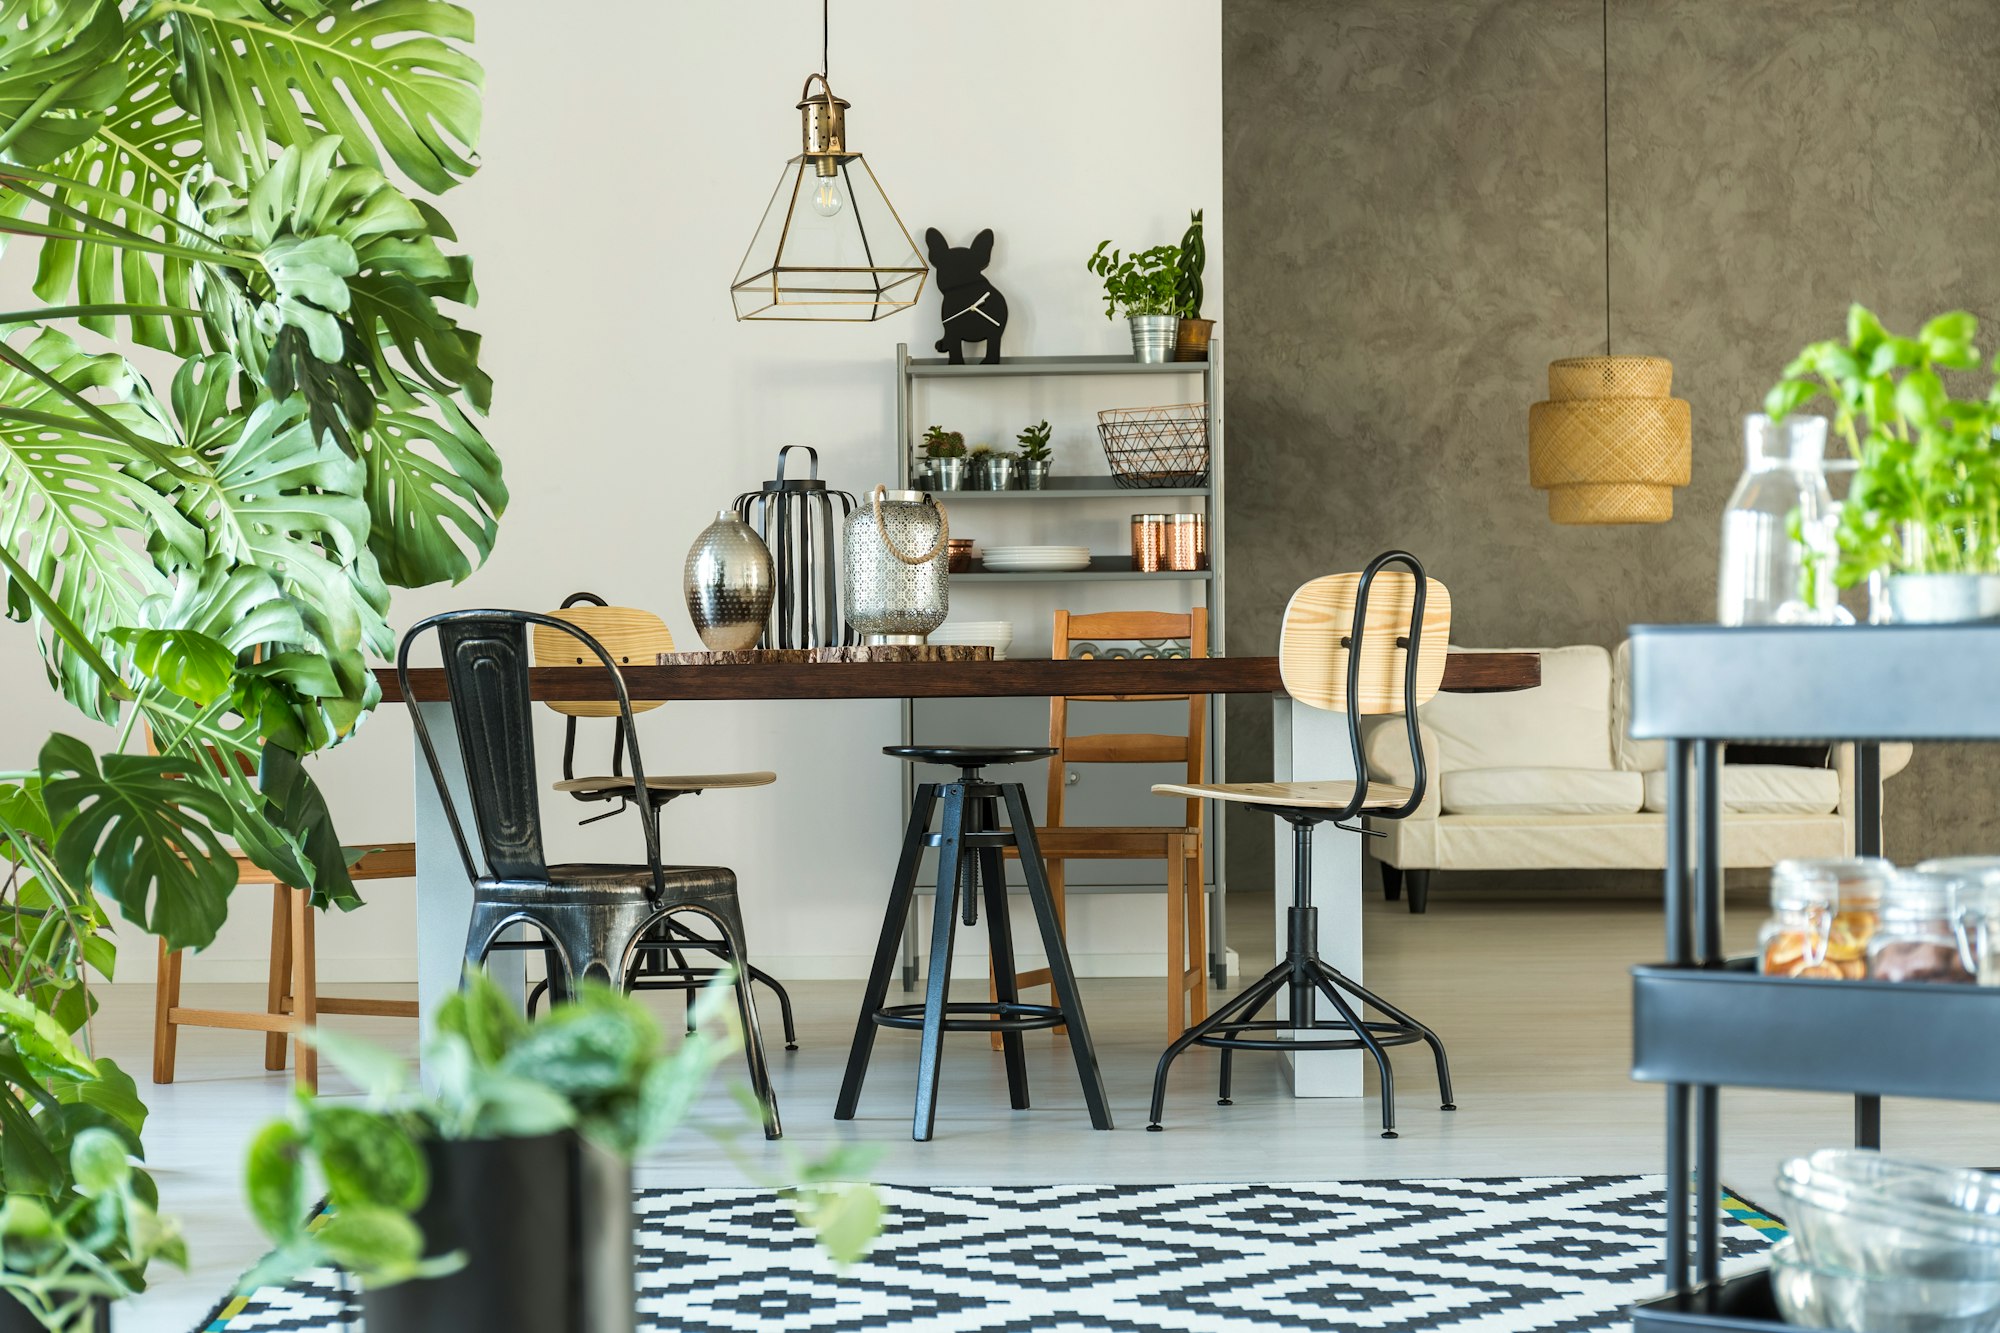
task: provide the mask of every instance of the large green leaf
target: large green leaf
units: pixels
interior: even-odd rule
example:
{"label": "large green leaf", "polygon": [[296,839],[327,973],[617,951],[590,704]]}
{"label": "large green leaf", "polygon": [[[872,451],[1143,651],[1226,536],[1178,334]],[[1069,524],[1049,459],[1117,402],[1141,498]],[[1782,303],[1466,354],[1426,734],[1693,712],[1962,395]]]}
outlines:
{"label": "large green leaf", "polygon": [[0,113],[0,139],[5,139],[7,159],[37,165],[60,155],[91,136],[99,126],[98,117],[123,90],[122,67],[116,56],[124,37],[116,0],[0,0]]}
{"label": "large green leaf", "polygon": [[450,398],[426,389],[415,390],[429,401],[429,411],[414,397],[391,399],[379,405],[373,425],[361,438],[367,471],[366,492],[372,523],[370,543],[387,581],[396,586],[415,588],[442,581],[460,582],[484,561],[496,540],[498,521],[509,499],[498,459],[481,432]]}
{"label": "large green leaf", "polygon": [[[347,869],[347,860],[325,798],[295,753],[277,742],[265,742],[258,777],[258,786],[266,801],[262,818],[291,836],[308,863],[310,879],[287,879],[291,883],[311,886],[313,907],[339,906],[347,911],[362,905]],[[282,867],[270,866],[276,872],[282,873]]]}
{"label": "large green leaf", "polygon": [[201,948],[210,943],[226,914],[228,894],[236,882],[235,862],[215,830],[231,824],[230,806],[213,790],[177,775],[187,766],[174,758],[115,754],[98,757],[81,741],[58,732],[44,745],[39,764],[45,778],[44,798],[59,829],[54,849],[56,862],[67,877],[117,901],[127,920],[164,939],[170,949]]}
{"label": "large green leaf", "polygon": [[[201,536],[163,493],[158,470],[129,444],[128,433],[172,445],[154,410],[138,405],[151,395],[121,356],[84,354],[69,336],[45,329],[24,350],[26,359],[48,377],[77,394],[114,388],[129,401],[101,405],[100,413],[123,431],[110,429],[61,392],[12,365],[0,365],[0,543],[87,636],[100,639],[114,628],[138,624],[139,603],[169,590],[165,574],[145,553],[149,544],[178,558],[199,557]],[[66,698],[93,716],[109,716],[110,698],[92,663],[58,638],[45,634],[45,648]]]}
{"label": "large green leaf", "polygon": [[267,142],[298,146],[322,132],[340,134],[349,160],[379,166],[376,141],[403,172],[426,190],[443,191],[475,169],[470,157],[479,133],[481,68],[455,44],[472,38],[471,12],[436,0],[331,0],[314,19],[283,23],[249,5],[222,0],[161,0],[151,12],[164,15],[181,63],[183,96],[199,120],[208,158],[216,169],[240,183],[267,155]]}

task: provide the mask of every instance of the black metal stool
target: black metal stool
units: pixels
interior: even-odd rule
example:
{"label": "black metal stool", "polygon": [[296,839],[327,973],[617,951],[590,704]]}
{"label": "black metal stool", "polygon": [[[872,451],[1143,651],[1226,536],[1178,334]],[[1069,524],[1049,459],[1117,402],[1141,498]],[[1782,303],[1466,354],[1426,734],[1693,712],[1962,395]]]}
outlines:
{"label": "black metal stool", "polygon": [[[835,1114],[840,1121],[854,1117],[878,1026],[918,1029],[923,1032],[912,1137],[921,1142],[932,1138],[944,1033],[951,1031],[1001,1032],[1011,1106],[1018,1110],[1030,1106],[1022,1032],[1065,1025],[1093,1127],[1109,1131],[1113,1124],[1078,990],[1055,911],[1022,784],[987,782],[980,773],[985,766],[1046,759],[1056,752],[1046,747],[940,746],[885,746],[889,756],[961,769],[956,782],[919,784]],[[885,1005],[903,931],[912,905],[920,856],[927,845],[940,849],[926,1000],[922,1004]],[[1018,999],[1002,848],[1016,846],[1048,960],[1055,1005],[1023,1004]],[[977,925],[979,889],[984,893],[997,1000],[947,1001],[956,926],[962,906],[965,925]],[[938,833],[930,832],[931,815],[941,795],[945,806]],[[1006,828],[998,819],[1004,803]]]}

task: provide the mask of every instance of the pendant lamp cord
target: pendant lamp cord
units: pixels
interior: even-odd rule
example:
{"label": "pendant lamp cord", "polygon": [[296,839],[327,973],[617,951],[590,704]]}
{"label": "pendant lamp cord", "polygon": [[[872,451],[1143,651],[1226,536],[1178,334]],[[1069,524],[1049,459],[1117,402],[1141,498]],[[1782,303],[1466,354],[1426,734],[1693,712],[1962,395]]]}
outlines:
{"label": "pendant lamp cord", "polygon": [[1602,37],[1604,153],[1604,246],[1606,333],[1605,345],[1607,358],[1612,354],[1611,251],[1611,192],[1609,143],[1610,121],[1610,97],[1608,19],[1609,0],[1603,0],[1602,13]]}
{"label": "pendant lamp cord", "polygon": [[829,10],[830,0],[822,0],[822,26],[823,36],[822,67],[821,71],[823,80],[828,75],[830,40],[830,15]]}

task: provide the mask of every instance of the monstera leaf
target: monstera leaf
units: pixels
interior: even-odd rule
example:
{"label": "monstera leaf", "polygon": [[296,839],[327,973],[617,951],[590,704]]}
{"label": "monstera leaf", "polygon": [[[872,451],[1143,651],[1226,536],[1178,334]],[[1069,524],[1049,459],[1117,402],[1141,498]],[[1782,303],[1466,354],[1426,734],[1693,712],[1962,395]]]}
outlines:
{"label": "monstera leaf", "polygon": [[470,40],[473,23],[469,10],[434,0],[330,0],[308,22],[276,22],[267,8],[241,0],[179,0],[163,7],[169,39],[180,60],[184,98],[198,120],[207,158],[218,171],[240,184],[265,157],[267,141],[298,146],[324,131],[340,135],[349,160],[377,167],[376,141],[399,168],[425,190],[443,191],[475,169],[468,155],[479,131],[481,68],[452,42]]}
{"label": "monstera leaf", "polygon": [[43,796],[58,830],[54,848],[56,863],[68,878],[116,901],[128,921],[164,939],[170,949],[199,948],[211,943],[227,911],[227,899],[236,882],[236,866],[216,830],[231,823],[230,805],[214,791],[182,777],[187,763],[169,757],[111,754],[100,759],[81,741],[58,732],[44,745],[39,762],[45,781]]}
{"label": "monstera leaf", "polygon": [[[149,543],[182,559],[200,559],[201,536],[156,484],[159,470],[133,447],[132,436],[155,441],[160,451],[173,446],[144,385],[118,355],[87,355],[65,334],[45,329],[19,354],[28,365],[0,364],[0,542],[72,623],[94,638],[139,622],[138,606],[147,596],[165,593],[168,581],[147,553]],[[87,656],[54,635],[47,650],[64,696],[94,717],[109,715],[107,684]],[[69,395],[107,389],[120,389],[128,401],[103,405],[92,415]]]}
{"label": "monstera leaf", "polygon": [[509,499],[496,454],[472,422],[448,397],[417,386],[407,386],[430,403],[428,414],[415,395],[383,403],[363,440],[367,500],[372,519],[370,543],[388,582],[400,587],[418,587],[441,581],[460,582],[484,561],[497,537],[497,523]]}
{"label": "monstera leaf", "polygon": [[122,69],[117,57],[124,36],[120,14],[114,0],[5,0],[0,5],[0,80],[0,133],[11,161],[33,164],[49,161],[91,137],[102,124],[94,113],[103,112],[122,91]]}

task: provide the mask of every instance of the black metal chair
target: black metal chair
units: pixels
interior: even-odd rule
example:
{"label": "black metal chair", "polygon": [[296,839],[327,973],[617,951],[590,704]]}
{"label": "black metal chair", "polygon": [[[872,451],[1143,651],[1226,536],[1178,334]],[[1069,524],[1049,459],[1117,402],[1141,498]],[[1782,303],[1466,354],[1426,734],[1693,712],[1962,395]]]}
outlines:
{"label": "black metal chair", "polygon": [[[944,1033],[955,1031],[1000,1032],[1012,1108],[1029,1107],[1023,1031],[1066,1026],[1092,1126],[1105,1131],[1114,1126],[1022,784],[985,781],[983,767],[1044,759],[1056,753],[1048,747],[914,746],[884,747],[889,756],[961,769],[956,782],[919,784],[835,1113],[836,1120],[854,1118],[878,1026],[918,1029],[922,1036],[912,1137],[921,1142],[932,1138]],[[924,1003],[884,1005],[913,898],[919,861],[925,846],[938,848],[938,878]],[[1026,1004],[1018,999],[1002,849],[1016,847],[1048,960],[1055,1005]],[[947,1000],[956,927],[962,909],[965,925],[975,926],[982,889],[986,907],[996,998],[957,1002]],[[938,832],[930,832],[930,819],[941,796],[944,808]]]}
{"label": "black metal chair", "polygon": [[[1168,1070],[1179,1054],[1196,1044],[1222,1049],[1218,1104],[1231,1104],[1231,1061],[1235,1050],[1310,1051],[1367,1050],[1379,1070],[1384,1138],[1395,1138],[1394,1087],[1386,1047],[1423,1041],[1431,1048],[1438,1073],[1442,1110],[1455,1110],[1445,1048],[1432,1030],[1324,962],[1319,955],[1317,915],[1311,901],[1312,834],[1319,823],[1368,834],[1347,822],[1364,814],[1371,819],[1405,819],[1420,806],[1427,781],[1416,712],[1441,686],[1449,639],[1450,597],[1443,584],[1427,578],[1415,556],[1394,550],[1376,557],[1360,574],[1329,575],[1296,590],[1284,614],[1280,646],[1281,680],[1295,703],[1345,713],[1355,776],[1353,781],[1155,785],[1154,793],[1244,803],[1286,820],[1293,828],[1294,872],[1284,960],[1166,1048],[1157,1066],[1148,1129],[1161,1131]],[[1361,748],[1360,716],[1402,713],[1415,769],[1412,788],[1370,781]],[[1256,1019],[1266,1003],[1282,996],[1278,1018]],[[1339,1017],[1318,1017],[1315,1001],[1323,995]],[[1378,577],[1392,563],[1406,566],[1375,588]],[[1366,1020],[1361,1005],[1384,1015],[1386,1021]]]}
{"label": "black metal chair", "polygon": [[[732,959],[748,960],[733,872],[717,867],[666,867],[661,862],[657,824],[641,809],[645,864],[547,863],[543,851],[529,681],[529,626],[553,628],[574,637],[607,671],[621,717],[632,775],[643,786],[645,774],[623,677],[605,647],[587,633],[551,616],[515,610],[481,609],[435,614],[412,627],[400,644],[396,669],[406,697],[411,697],[409,662],[412,645],[428,631],[437,631],[485,869],[478,869],[422,712],[412,709],[415,730],[473,888],[473,908],[466,944],[466,965],[480,967],[505,930],[524,923],[536,929],[555,966],[549,985],[553,1000],[565,1000],[584,979],[616,986],[629,974],[639,941],[660,921],[683,912],[702,917],[718,932]],[[747,970],[738,972],[735,984],[751,1081],[762,1106],[766,1138],[782,1133]]]}

